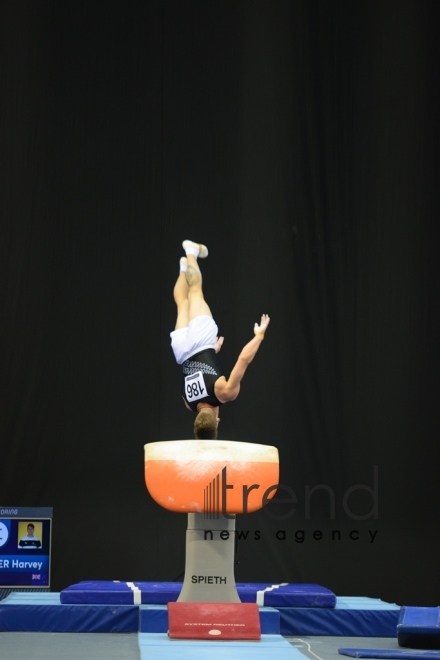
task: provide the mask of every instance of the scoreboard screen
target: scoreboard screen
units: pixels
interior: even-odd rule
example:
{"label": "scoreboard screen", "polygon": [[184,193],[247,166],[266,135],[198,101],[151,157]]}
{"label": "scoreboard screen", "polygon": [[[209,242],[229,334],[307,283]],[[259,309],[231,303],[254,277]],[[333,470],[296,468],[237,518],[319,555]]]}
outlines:
{"label": "scoreboard screen", "polygon": [[50,568],[52,525],[52,508],[46,507],[35,508],[27,507],[0,507],[0,588],[13,588],[18,587],[35,588],[50,587]]}

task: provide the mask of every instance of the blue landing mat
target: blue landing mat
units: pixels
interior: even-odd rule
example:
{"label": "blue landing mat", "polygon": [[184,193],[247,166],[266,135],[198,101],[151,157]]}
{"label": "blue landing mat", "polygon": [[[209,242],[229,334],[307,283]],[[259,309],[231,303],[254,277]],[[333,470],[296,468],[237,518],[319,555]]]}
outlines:
{"label": "blue landing mat", "polygon": [[404,606],[401,610],[397,627],[397,638],[400,646],[405,647],[423,649],[433,649],[440,650],[440,607],[412,607]]}
{"label": "blue landing mat", "polygon": [[60,602],[59,593],[13,593],[0,602],[0,631],[5,632],[111,632],[126,633],[139,632],[139,608],[135,606],[86,605],[62,606]]}
{"label": "blue landing mat", "polygon": [[304,660],[302,653],[292,646],[279,635],[263,635],[260,641],[250,642],[226,641],[220,642],[216,641],[170,640],[166,634],[140,633],[138,637],[141,656],[141,660],[173,660],[177,659],[200,660],[211,659],[252,660],[256,659],[266,660],[276,655],[277,660]]}
{"label": "blue landing mat", "polygon": [[[182,588],[182,582],[140,582],[98,581],[84,581],[79,583],[72,585],[61,591],[60,597],[63,604],[163,604],[176,601]],[[314,584],[295,584],[283,583],[279,584],[261,583],[237,583],[236,586],[241,602],[246,603],[257,602],[258,606],[328,608],[335,607],[336,603],[336,595],[327,588]]]}
{"label": "blue landing mat", "polygon": [[[8,632],[140,632],[140,606],[134,605],[61,604],[59,593],[20,593],[16,592],[0,602],[0,631]],[[277,608],[280,618],[280,634],[290,636],[350,636],[373,637],[395,637],[400,607],[376,599],[340,597],[335,608]],[[157,633],[166,632],[158,629]]]}
{"label": "blue landing mat", "polygon": [[279,607],[280,617],[280,634],[290,636],[304,635],[317,636],[346,636],[369,637],[395,637],[400,609],[398,605],[386,603],[378,599],[358,597],[338,597],[336,607],[331,609],[293,608]]}
{"label": "blue landing mat", "polygon": [[[58,593],[15,593],[0,602],[0,632],[117,632],[122,633],[145,632],[168,632],[168,619],[166,606],[102,605],[62,605]],[[259,608],[260,622],[262,634],[279,634],[279,612],[272,608]]]}
{"label": "blue landing mat", "polygon": [[393,659],[402,660],[440,660],[440,652],[434,651],[416,650],[380,649],[341,648],[337,651],[343,655],[358,658]]}
{"label": "blue landing mat", "polygon": [[[279,607],[273,608],[279,613],[280,621],[277,631],[286,636],[309,635],[314,636],[349,636],[372,637],[395,637],[400,608],[396,605],[386,603],[378,599],[347,597],[338,599],[336,608],[293,608]],[[167,615],[165,606],[141,606],[142,632],[166,633],[167,629]],[[272,633],[273,629],[267,629],[262,632]]]}

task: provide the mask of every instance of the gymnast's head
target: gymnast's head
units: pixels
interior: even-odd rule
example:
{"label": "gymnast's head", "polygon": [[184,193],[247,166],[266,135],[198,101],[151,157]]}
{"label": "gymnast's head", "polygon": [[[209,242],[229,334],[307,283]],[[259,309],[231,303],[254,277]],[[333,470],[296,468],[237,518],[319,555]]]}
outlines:
{"label": "gymnast's head", "polygon": [[216,409],[211,407],[202,407],[195,418],[194,427],[194,435],[196,439],[209,440],[213,440],[217,439],[217,431],[219,420]]}

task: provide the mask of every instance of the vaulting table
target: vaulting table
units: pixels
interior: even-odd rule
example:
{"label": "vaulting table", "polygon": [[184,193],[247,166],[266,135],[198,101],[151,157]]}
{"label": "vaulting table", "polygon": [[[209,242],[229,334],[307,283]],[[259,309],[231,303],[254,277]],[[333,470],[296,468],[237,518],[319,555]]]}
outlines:
{"label": "vaulting table", "polygon": [[160,505],[170,511],[188,514],[188,525],[186,537],[185,575],[178,602],[208,602],[241,603],[236,588],[234,572],[235,518],[237,514],[254,512],[262,508],[276,493],[279,476],[279,462],[278,451],[274,446],[223,440],[178,440],[149,443],[145,445],[145,482],[150,495]]}

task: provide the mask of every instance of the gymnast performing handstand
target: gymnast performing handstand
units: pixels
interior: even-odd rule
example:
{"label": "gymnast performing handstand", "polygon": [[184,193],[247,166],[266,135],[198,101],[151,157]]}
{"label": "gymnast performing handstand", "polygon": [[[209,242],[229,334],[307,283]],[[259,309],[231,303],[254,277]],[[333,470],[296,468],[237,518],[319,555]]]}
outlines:
{"label": "gymnast performing handstand", "polygon": [[177,317],[175,330],[170,333],[172,347],[177,363],[182,365],[183,369],[184,386],[183,397],[186,407],[197,414],[194,424],[194,434],[196,439],[216,439],[219,420],[219,406],[236,399],[239,393],[241,380],[263,341],[270,319],[267,314],[262,314],[260,323],[254,324],[254,337],[244,346],[227,380],[217,355],[224,341],[224,337],[218,337],[218,329],[203,294],[201,273],[197,259],[209,256],[206,246],[186,240],[181,243],[187,256],[180,259],[180,272],[174,288],[174,298],[177,308]]}

